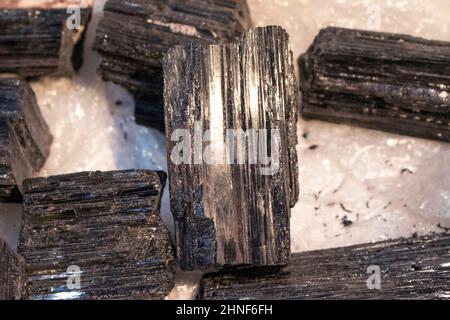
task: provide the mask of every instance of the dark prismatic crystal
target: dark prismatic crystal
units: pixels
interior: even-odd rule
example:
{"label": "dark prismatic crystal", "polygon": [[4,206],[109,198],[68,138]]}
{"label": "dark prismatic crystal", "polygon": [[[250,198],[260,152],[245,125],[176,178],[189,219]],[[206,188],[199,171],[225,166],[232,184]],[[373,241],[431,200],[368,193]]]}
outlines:
{"label": "dark prismatic crystal", "polygon": [[418,137],[450,141],[450,66],[450,42],[434,41],[403,35],[335,28],[330,27],[320,31],[313,44],[299,60],[302,97],[301,114],[308,119],[319,119],[333,122],[354,124],[359,126]]}
{"label": "dark prismatic crystal", "polygon": [[230,266],[275,266],[287,263],[290,252],[290,234],[289,225],[290,209],[298,200],[298,173],[296,148],[297,140],[296,128],[298,100],[293,61],[287,33],[281,27],[266,27],[248,31],[234,44],[204,46],[199,44],[191,44],[172,48],[164,58],[166,134],[168,139],[171,206],[175,224],[177,255],[182,269],[187,270],[218,268]]}
{"label": "dark prismatic crystal", "polygon": [[32,177],[34,172],[38,171],[43,166],[48,155],[52,138],[47,125],[40,112],[34,93],[28,83],[17,78],[0,78],[0,201],[11,201],[20,199],[19,190],[23,180]]}
{"label": "dark prismatic crystal", "polygon": [[235,40],[240,34],[250,27],[250,19],[246,0],[134,0],[124,1],[120,0],[110,0],[105,4],[104,17],[99,26],[94,46],[103,57],[99,72],[103,79],[117,83],[129,90],[134,95],[136,102],[136,121],[141,124],[164,129],[162,58],[164,53],[172,46],[185,43],[194,42],[205,44],[227,42]]}
{"label": "dark prismatic crystal", "polygon": [[[80,8],[80,4],[90,4],[92,1],[70,0],[36,0],[29,5],[20,3],[19,1],[10,0],[0,4],[0,73],[14,73],[26,78],[54,75],[69,75],[81,67],[82,49],[84,34],[92,9],[91,5],[85,5]],[[79,17],[78,12],[68,11],[70,7],[79,8]]]}
{"label": "dark prismatic crystal", "polygon": [[7,244],[7,243],[0,239],[0,300],[18,300],[23,298],[24,288],[24,262],[22,258],[11,250]]}
{"label": "dark prismatic crystal", "polygon": [[376,299],[416,299],[420,300],[439,299],[447,299],[450,281],[450,234],[446,233],[418,238],[403,239],[339,248],[293,254],[289,264],[277,273],[240,272],[209,275],[204,279],[200,291],[200,299],[232,300],[282,300],[351,299],[355,300]]}
{"label": "dark prismatic crystal", "polygon": [[87,172],[27,180],[24,184],[24,217],[19,243],[19,253],[25,258],[27,275],[27,292],[30,299],[163,299],[174,286],[175,266],[169,233],[160,218],[160,200],[166,177],[162,172],[129,170],[109,172]]}

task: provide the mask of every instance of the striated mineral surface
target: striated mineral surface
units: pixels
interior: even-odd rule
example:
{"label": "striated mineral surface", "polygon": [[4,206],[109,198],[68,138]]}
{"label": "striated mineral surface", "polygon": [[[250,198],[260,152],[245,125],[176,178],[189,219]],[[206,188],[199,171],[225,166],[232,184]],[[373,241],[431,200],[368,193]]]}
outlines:
{"label": "striated mineral surface", "polygon": [[8,0],[0,5],[0,73],[15,73],[27,78],[54,75],[68,75],[80,68],[82,61],[82,45],[84,34],[92,9],[92,0],[39,1],[35,0],[25,1],[16,1]]}
{"label": "striated mineral surface", "polygon": [[256,300],[341,299],[449,299],[450,265],[450,234],[443,233],[437,235],[389,241],[332,249],[293,254],[289,265],[276,273],[243,272],[239,273],[211,275],[206,277],[202,283],[200,298],[226,300]]}
{"label": "striated mineral surface", "polygon": [[7,243],[0,238],[0,300],[17,300],[23,298],[24,288],[25,273],[24,272],[24,262],[22,258],[10,249]]}
{"label": "striated mineral surface", "polygon": [[434,41],[405,35],[330,27],[320,31],[309,51],[299,58],[302,99],[301,113],[303,117],[309,119],[318,119],[341,123],[347,123],[390,132],[450,142],[450,81],[446,75],[450,69],[450,42]]}
{"label": "striated mineral surface", "polygon": [[[358,127],[313,120],[304,122],[300,117],[298,127],[299,144],[297,150],[300,159],[299,176],[301,183],[300,200],[291,211],[291,246],[293,253],[411,236],[415,233],[421,235],[442,231],[444,227],[450,227],[450,145],[442,142],[397,135]],[[91,50],[98,20],[102,17],[104,0],[97,0],[87,34],[83,67],[75,78],[46,78],[32,83],[43,114],[54,137],[50,155],[40,175],[53,175],[80,171],[129,169],[136,168],[166,171],[166,149],[165,136],[158,131],[134,124],[134,100],[117,86],[102,81],[95,73],[102,59]],[[281,25],[289,34],[295,60],[309,48],[320,29],[331,26],[407,34],[428,39],[450,41],[450,1],[444,0],[247,0],[254,26]],[[10,204],[0,204],[0,234],[12,248],[16,247],[21,210]],[[193,297],[189,289],[197,286],[181,273],[177,289],[172,297]],[[163,195],[161,214],[169,229],[174,231],[167,190]]]}
{"label": "striated mineral surface", "polygon": [[210,1],[194,0],[133,0],[129,1],[115,0],[108,0],[105,5],[104,16],[97,31],[97,36],[94,46],[103,57],[99,72],[103,79],[117,83],[128,89],[134,95],[136,102],[135,116],[138,123],[162,129],[164,126],[163,95],[162,56],[172,46],[185,43],[196,42],[205,44],[232,41],[244,31],[250,27],[250,18],[247,5],[245,0],[214,0]]}
{"label": "striated mineral surface", "polygon": [[37,104],[35,95],[28,83],[15,77],[0,77],[0,201],[8,201],[20,199],[19,190],[24,179],[32,177],[33,174],[41,169],[49,153],[50,146],[52,139],[47,125],[43,117]]}
{"label": "striated mineral surface", "polygon": [[74,299],[164,299],[174,287],[175,266],[169,233],[160,218],[159,210],[161,193],[164,187],[166,176],[163,172],[129,170],[108,172],[87,172],[25,180],[24,186],[24,213],[18,251],[25,259],[27,276],[27,292],[29,299],[37,300]]}
{"label": "striated mineral surface", "polygon": [[[298,173],[296,148],[297,140],[296,126],[298,105],[297,88],[292,57],[287,33],[281,27],[265,27],[246,32],[236,44],[204,46],[193,44],[172,48],[164,58],[166,131],[168,142],[168,158],[172,213],[174,218],[177,253],[181,268],[185,270],[205,270],[216,267],[249,265],[254,266],[284,265],[290,254],[290,231],[289,226],[290,208],[296,204],[298,197]],[[183,159],[178,159],[180,152]]]}

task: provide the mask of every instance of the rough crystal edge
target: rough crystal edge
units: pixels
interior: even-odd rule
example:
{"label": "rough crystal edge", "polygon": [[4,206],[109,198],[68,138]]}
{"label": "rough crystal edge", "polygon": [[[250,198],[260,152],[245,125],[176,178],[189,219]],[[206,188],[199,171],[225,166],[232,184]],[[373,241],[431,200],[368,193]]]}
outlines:
{"label": "rough crystal edge", "polygon": [[[194,232],[191,236],[195,239],[204,239],[199,242],[206,243],[211,243],[212,247],[210,249],[204,248],[198,248],[196,253],[190,252],[189,246],[185,246],[182,242],[178,244],[178,257],[180,265],[183,270],[207,270],[218,267],[216,260],[217,252],[214,259],[206,257],[209,255],[207,251],[216,251],[214,241],[206,240],[215,237],[214,229],[212,220],[204,217],[189,218],[193,224],[206,229],[200,232],[200,230],[192,230],[188,232]],[[286,110],[289,114],[286,117],[289,122],[288,135],[291,147],[288,151],[289,155],[287,172],[290,178],[289,188],[290,192],[290,200],[288,206],[293,207],[298,199],[298,177],[297,156],[295,146],[298,142],[296,121],[297,121],[298,98],[297,94],[298,88],[295,80],[295,76],[292,52],[287,59],[290,67],[289,73],[291,79],[288,79],[287,89],[295,96],[294,100],[287,103]],[[184,53],[185,58],[190,59],[188,52],[193,51],[199,51],[211,49],[219,45],[183,44],[171,48],[164,57],[164,66],[171,66],[178,57],[178,52]],[[274,26],[264,28],[260,28],[246,32],[236,44],[222,45],[224,49],[229,48],[244,41],[245,37],[249,37],[254,33],[262,33],[276,30],[280,32],[284,32],[288,40],[288,35],[281,27]],[[183,221],[183,216],[179,217],[176,208],[172,207],[172,211],[175,219],[176,231],[175,238],[180,240],[181,230],[185,230],[187,227]],[[189,256],[199,254],[198,259],[202,260],[202,263],[187,263],[181,256]],[[166,99],[166,134],[171,134],[171,126],[167,108],[168,99]],[[252,263],[246,264],[230,265],[226,264],[219,267],[232,267],[251,267]],[[280,261],[275,265],[283,265],[285,262]],[[169,145],[169,157],[170,155],[170,143]],[[287,238],[289,238],[289,232],[287,232]],[[267,264],[266,267],[274,264]],[[289,239],[285,240],[289,243]],[[167,82],[165,86],[167,89]],[[290,111],[289,107],[292,107]]]}
{"label": "rough crystal edge", "polygon": [[[450,279],[450,270],[448,266],[450,259],[450,234],[444,233],[417,238],[401,239],[346,247],[293,254],[289,265],[275,273],[260,273],[253,270],[230,273],[226,272],[205,276],[201,284],[198,298],[208,300],[243,300],[322,300],[337,299],[341,300],[382,299],[449,299],[448,294]],[[378,274],[380,279],[373,275]]]}

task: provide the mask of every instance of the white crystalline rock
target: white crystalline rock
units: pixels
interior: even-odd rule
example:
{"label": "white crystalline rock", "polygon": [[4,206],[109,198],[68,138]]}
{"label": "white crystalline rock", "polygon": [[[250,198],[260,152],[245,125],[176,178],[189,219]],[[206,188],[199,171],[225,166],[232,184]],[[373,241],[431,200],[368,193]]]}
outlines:
{"label": "white crystalline rock", "polygon": [[[292,248],[294,252],[348,245],[439,231],[444,227],[450,227],[450,144],[448,144],[316,121],[299,121],[300,203],[293,209],[291,224]],[[163,134],[151,129],[138,126],[134,123],[132,99],[125,91],[113,85],[102,82],[95,73],[100,60],[98,55],[89,50],[104,1],[96,1],[94,20],[90,24],[85,64],[76,79],[44,79],[32,84],[45,117],[54,136],[50,157],[40,175],[49,175],[88,170],[108,170],[138,168],[166,170],[166,147]],[[450,41],[450,2],[446,0],[407,1],[383,0],[376,1],[362,0],[248,0],[253,20],[257,26],[282,25],[290,34],[295,58],[307,49],[320,29],[329,25],[405,33],[430,38]],[[0,205],[0,236],[5,237],[14,246],[18,236],[17,227],[19,219],[11,207]],[[179,284],[168,298],[192,298],[199,275],[180,275],[176,276]],[[167,187],[163,196],[162,215],[169,229],[173,230]]]}

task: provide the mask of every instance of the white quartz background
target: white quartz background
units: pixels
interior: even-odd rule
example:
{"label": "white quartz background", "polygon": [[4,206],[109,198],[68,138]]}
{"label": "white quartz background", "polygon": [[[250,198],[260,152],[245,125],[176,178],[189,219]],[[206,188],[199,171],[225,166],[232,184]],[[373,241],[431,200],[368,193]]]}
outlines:
{"label": "white quartz background", "polygon": [[[450,144],[436,142],[316,121],[300,121],[298,129],[301,191],[299,204],[292,210],[291,230],[292,248],[294,252],[334,247],[442,231],[450,225]],[[40,175],[50,175],[89,170],[108,170],[138,168],[166,170],[166,149],[163,135],[157,131],[135,125],[133,117],[133,101],[125,91],[114,85],[102,82],[95,74],[100,57],[89,49],[104,0],[96,1],[95,17],[90,26],[85,64],[76,79],[44,79],[33,84],[43,113],[54,136],[50,157]],[[282,25],[289,32],[295,57],[306,51],[319,29],[331,25],[354,28],[397,32],[450,41],[450,1],[443,0],[248,0],[255,26]],[[13,205],[0,205],[0,237],[5,238],[12,246],[16,246],[20,221],[20,208]],[[190,297],[197,275],[189,276],[179,273],[178,284],[170,298]],[[173,229],[167,189],[162,204],[162,216],[169,229]],[[344,227],[343,219],[353,223]]]}

